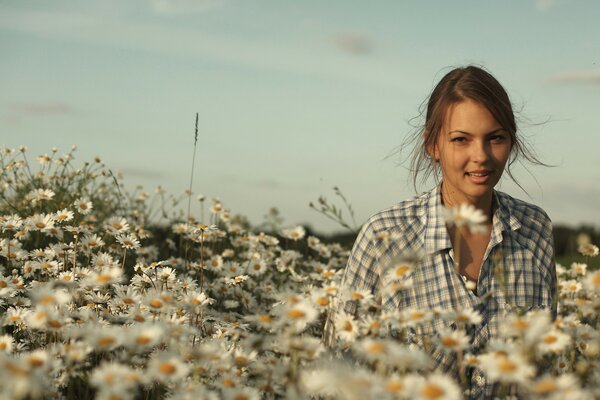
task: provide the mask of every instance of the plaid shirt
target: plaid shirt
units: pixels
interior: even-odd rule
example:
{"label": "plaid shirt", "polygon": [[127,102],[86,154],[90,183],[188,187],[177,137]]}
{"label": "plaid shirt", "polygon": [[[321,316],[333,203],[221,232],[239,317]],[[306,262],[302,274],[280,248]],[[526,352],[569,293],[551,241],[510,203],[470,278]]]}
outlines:
{"label": "plaid shirt", "polygon": [[[468,331],[472,338],[470,351],[475,354],[484,348],[490,338],[497,337],[502,316],[513,306],[526,311],[535,308],[551,308],[555,316],[556,277],[551,220],[541,208],[513,198],[503,192],[493,191],[493,222],[490,240],[486,250],[477,283],[477,295],[468,289],[464,281],[454,268],[452,244],[443,218],[440,185],[431,191],[382,211],[370,218],[360,231],[347,264],[342,286],[356,290],[369,290],[375,295],[384,311],[407,309],[440,310],[474,308],[482,314],[483,322]],[[385,269],[395,261],[410,253],[424,255],[412,273],[412,284],[409,288],[397,291],[380,290],[386,286]],[[449,322],[435,320],[408,331],[408,342],[422,346],[426,336],[432,336]],[[438,369],[451,374],[457,374],[455,355],[428,345],[427,351],[433,358]],[[471,398],[491,398],[495,391],[493,385],[487,384],[480,370],[470,372]],[[502,267],[503,288],[494,273],[495,265]],[[354,306],[351,302],[346,305],[346,310],[352,312]]]}

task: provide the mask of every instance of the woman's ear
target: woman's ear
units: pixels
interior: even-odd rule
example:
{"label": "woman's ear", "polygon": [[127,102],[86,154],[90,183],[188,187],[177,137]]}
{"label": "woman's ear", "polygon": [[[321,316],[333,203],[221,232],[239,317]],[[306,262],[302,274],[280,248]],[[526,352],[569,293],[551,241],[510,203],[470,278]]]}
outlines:
{"label": "woman's ear", "polygon": [[427,147],[427,154],[435,161],[439,161],[439,152],[438,147],[436,144],[432,144],[428,146]]}

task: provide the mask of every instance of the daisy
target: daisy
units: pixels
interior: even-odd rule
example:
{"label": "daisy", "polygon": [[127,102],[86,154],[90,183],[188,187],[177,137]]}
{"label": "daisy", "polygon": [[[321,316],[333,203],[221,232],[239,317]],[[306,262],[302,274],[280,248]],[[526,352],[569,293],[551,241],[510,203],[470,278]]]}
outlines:
{"label": "daisy", "polygon": [[125,218],[117,217],[111,217],[106,221],[105,226],[106,232],[112,235],[116,235],[124,233],[130,229],[129,224]]}
{"label": "daisy", "polygon": [[47,189],[38,189],[31,191],[26,197],[34,204],[41,201],[46,201],[50,200],[55,196],[55,192],[51,190]]}
{"label": "daisy", "polygon": [[91,201],[90,201],[86,198],[78,198],[73,204],[78,212],[83,215],[86,215],[90,213],[93,207],[93,205]]}
{"label": "daisy", "polygon": [[173,233],[181,235],[185,234],[189,232],[189,227],[187,224],[181,223],[177,223],[172,226],[171,229],[173,232]]}
{"label": "daisy", "polygon": [[438,344],[441,349],[447,352],[457,352],[462,351],[468,348],[470,340],[468,335],[462,330],[456,329],[442,328],[436,333],[438,334],[437,341]]}
{"label": "daisy", "polygon": [[482,317],[480,313],[472,308],[468,307],[460,310],[450,312],[442,316],[443,319],[454,322],[459,325],[479,325],[482,321]]}
{"label": "daisy", "polygon": [[408,398],[423,400],[455,400],[462,399],[462,393],[460,388],[455,381],[448,376],[438,373],[433,373],[425,377],[410,376],[406,378],[405,383],[410,389]]}
{"label": "daisy", "polygon": [[302,331],[317,318],[318,314],[317,310],[309,303],[303,300],[296,303],[287,303],[280,311],[281,322],[292,327],[297,333]]}
{"label": "daisy", "polygon": [[126,336],[122,328],[114,326],[109,326],[97,327],[91,326],[86,330],[87,334],[85,337],[86,342],[97,351],[111,351],[122,345],[123,338]]}
{"label": "daisy", "polygon": [[586,275],[583,282],[584,286],[588,291],[593,292],[600,292],[600,270],[597,270],[593,272]]}
{"label": "daisy", "polygon": [[121,282],[124,278],[123,269],[119,267],[111,266],[113,267],[106,267],[102,268],[97,271],[91,273],[83,280],[82,284],[85,286],[99,287],[111,285]]}
{"label": "daisy", "polygon": [[349,343],[355,341],[359,333],[359,325],[356,321],[353,316],[344,312],[340,312],[336,314],[334,321],[336,336],[344,342]]}
{"label": "daisy", "polygon": [[36,161],[37,160],[39,164],[44,165],[49,164],[52,158],[46,154],[44,154],[36,157]]}
{"label": "daisy", "polygon": [[124,340],[125,345],[134,350],[143,350],[152,348],[160,343],[164,334],[164,330],[160,325],[154,324],[135,324]]}
{"label": "daisy", "polygon": [[55,221],[59,223],[71,221],[74,217],[74,213],[71,211],[67,209],[63,209],[58,211],[54,214]]}
{"label": "daisy", "polygon": [[492,382],[517,383],[526,384],[530,378],[534,376],[535,372],[535,368],[527,363],[526,359],[517,353],[492,352],[480,355],[479,360],[481,369],[483,369],[487,376]]}
{"label": "daisy", "polygon": [[10,335],[1,335],[0,338],[0,353],[11,353],[13,349],[14,345],[14,338]]}
{"label": "daisy", "polygon": [[381,361],[386,364],[390,357],[393,357],[395,343],[391,341],[383,339],[375,339],[367,338],[357,342],[354,346],[360,355],[370,362]]}
{"label": "daisy", "polygon": [[124,249],[132,249],[134,250],[140,248],[140,243],[136,236],[132,234],[126,234],[122,235],[116,236],[116,240],[121,244]]}
{"label": "daisy", "polygon": [[557,400],[561,399],[576,398],[574,397],[569,397],[569,391],[577,388],[577,379],[571,373],[558,376],[551,376],[547,375],[540,378],[531,383],[528,387],[532,396],[555,399]]}
{"label": "daisy", "polygon": [[575,263],[575,262],[571,264],[570,271],[573,276],[585,276],[587,271],[587,264],[583,263]]}
{"label": "daisy", "polygon": [[455,226],[458,228],[466,227],[473,233],[478,233],[483,234],[487,232],[487,229],[485,225],[487,218],[483,212],[472,205],[463,203],[456,207],[444,209],[444,214],[447,226]]}
{"label": "daisy", "polygon": [[7,217],[4,217],[0,218],[0,225],[2,228],[2,232],[10,231],[14,231],[18,229],[23,225],[23,221],[18,215],[14,214]]}
{"label": "daisy", "polygon": [[47,287],[38,287],[35,291],[31,293],[34,303],[39,306],[46,307],[52,307],[66,304],[71,301],[71,296],[67,290],[63,289],[51,289]]}
{"label": "daisy", "polygon": [[51,214],[36,214],[27,219],[27,224],[30,230],[35,231],[47,231],[54,227],[54,216]]}
{"label": "daisy", "polygon": [[562,352],[565,348],[571,344],[571,337],[563,332],[557,329],[551,329],[551,330],[542,335],[538,344],[537,349],[542,353],[558,353]]}
{"label": "daisy", "polygon": [[259,276],[265,273],[267,269],[265,260],[254,260],[250,261],[247,267],[247,272],[251,275],[255,276]]}
{"label": "daisy", "polygon": [[282,232],[282,236],[288,239],[296,241],[301,239],[305,236],[306,232],[304,228],[301,226],[297,226],[297,227],[289,229],[284,229]]}
{"label": "daisy", "polygon": [[113,258],[110,254],[102,252],[98,252],[98,253],[93,255],[92,258],[92,264],[93,266],[98,268],[109,267],[117,267],[119,264],[114,261]]}
{"label": "daisy", "polygon": [[150,379],[155,380],[162,383],[166,383],[175,381],[179,381],[185,378],[189,374],[190,368],[181,359],[178,355],[172,353],[164,352],[163,353],[155,354],[148,363],[147,372]]}
{"label": "daisy", "polygon": [[396,262],[389,266],[386,272],[386,278],[391,281],[404,280],[410,278],[414,269],[414,264],[401,260],[403,261]]}
{"label": "daisy", "polygon": [[122,399],[132,397],[130,392],[146,381],[144,375],[139,371],[133,369],[126,365],[114,362],[104,362],[90,374],[90,384],[98,389],[97,397],[102,398],[113,399],[118,398]]}
{"label": "daisy", "polygon": [[598,255],[600,251],[598,247],[590,243],[585,243],[587,244],[581,244],[578,248],[578,252],[587,257],[594,257]]}
{"label": "daisy", "polygon": [[210,211],[215,214],[216,214],[220,213],[223,209],[222,204],[216,199],[213,200],[213,205],[211,206]]}
{"label": "daisy", "polygon": [[578,293],[578,292],[582,290],[583,286],[581,282],[577,280],[563,280],[558,282],[561,297],[571,297]]}
{"label": "daisy", "polygon": [[97,247],[101,247],[105,244],[103,240],[96,234],[87,234],[82,238],[81,243],[84,248],[91,249]]}

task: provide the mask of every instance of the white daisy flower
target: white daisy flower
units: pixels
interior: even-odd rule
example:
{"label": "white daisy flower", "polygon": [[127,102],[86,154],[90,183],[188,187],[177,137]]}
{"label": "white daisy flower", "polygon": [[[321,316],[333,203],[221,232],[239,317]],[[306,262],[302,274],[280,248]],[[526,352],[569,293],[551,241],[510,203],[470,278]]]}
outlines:
{"label": "white daisy flower", "polygon": [[265,273],[267,270],[266,262],[261,259],[257,259],[259,260],[251,260],[248,264],[247,268],[247,272],[251,275],[255,276],[259,276]]}
{"label": "white daisy flower", "polygon": [[83,215],[86,215],[90,213],[93,207],[93,205],[91,201],[90,201],[86,198],[78,198],[73,204],[78,212]]}
{"label": "white daisy flower", "polygon": [[565,348],[571,344],[571,337],[563,332],[557,329],[551,329],[551,330],[543,334],[540,339],[537,346],[538,350],[542,353],[558,353],[562,352]]}
{"label": "white daisy flower", "polygon": [[535,375],[535,368],[529,364],[525,358],[517,353],[493,352],[479,355],[479,364],[486,374],[487,377],[493,382],[514,383],[527,384],[529,380]]}
{"label": "white daisy flower", "polygon": [[106,232],[112,235],[116,235],[124,233],[128,231],[130,227],[128,222],[125,218],[119,217],[111,217],[106,221],[105,226]]}
{"label": "white daisy flower", "polygon": [[317,319],[318,313],[316,309],[308,302],[303,300],[301,300],[295,303],[287,303],[279,312],[280,322],[292,327],[296,332],[300,332]]}
{"label": "white daisy flower", "polygon": [[162,383],[174,382],[183,380],[188,374],[190,370],[189,366],[184,363],[179,356],[173,353],[163,352],[154,355],[148,363],[147,372],[148,375],[151,380],[155,380]]}
{"label": "white daisy flower", "polygon": [[586,243],[588,244],[581,244],[578,248],[578,252],[587,257],[594,257],[598,255],[600,251],[598,247],[597,246],[590,243]]}
{"label": "white daisy flower", "polygon": [[0,353],[11,353],[13,349],[14,345],[14,338],[10,335],[1,335],[0,338]]}
{"label": "white daisy flower", "polygon": [[74,217],[74,213],[71,211],[67,209],[63,209],[58,211],[54,214],[55,221],[59,223],[71,221]]}
{"label": "white daisy flower", "polygon": [[282,236],[288,239],[296,241],[301,239],[305,236],[306,232],[303,226],[298,226],[294,228],[284,229],[282,232]]}
{"label": "white daisy flower", "polygon": [[27,198],[34,204],[41,201],[46,201],[50,200],[55,196],[55,192],[49,189],[36,189],[28,193]]}
{"label": "white daisy flower", "polygon": [[455,226],[458,228],[466,227],[473,233],[485,234],[487,230],[486,224],[487,218],[483,212],[472,205],[463,203],[456,207],[444,209],[444,215],[447,226]]}
{"label": "white daisy flower", "polygon": [[468,336],[465,331],[459,329],[441,328],[437,333],[437,339],[436,341],[441,349],[447,352],[457,352],[462,351],[468,348],[470,340]]}
{"label": "white daisy flower", "polygon": [[353,316],[344,312],[338,312],[335,316],[334,322],[335,326],[335,332],[337,337],[346,343],[350,343],[355,341],[359,334],[360,328],[359,323],[355,320]]}
{"label": "white daisy flower", "polygon": [[54,222],[55,222],[53,214],[36,214],[27,219],[27,224],[29,229],[33,231],[41,231],[46,232],[53,228],[54,228]]}
{"label": "white daisy flower", "polygon": [[18,229],[23,225],[23,221],[18,215],[14,214],[4,218],[0,218],[0,225],[2,228],[2,232],[10,231],[14,231]]}
{"label": "white daisy flower", "polygon": [[410,375],[405,378],[404,382],[409,389],[408,390],[410,394],[407,398],[422,400],[455,400],[462,399],[462,392],[460,388],[454,380],[448,376],[436,372],[424,377],[422,376]]}
{"label": "white daisy flower", "polygon": [[584,286],[587,290],[591,292],[600,293],[600,269],[595,271],[587,274],[583,281]]}
{"label": "white daisy flower", "polygon": [[124,249],[132,249],[134,250],[140,248],[140,243],[136,236],[132,234],[123,234],[125,235],[120,235],[116,236],[117,243],[118,241]]}

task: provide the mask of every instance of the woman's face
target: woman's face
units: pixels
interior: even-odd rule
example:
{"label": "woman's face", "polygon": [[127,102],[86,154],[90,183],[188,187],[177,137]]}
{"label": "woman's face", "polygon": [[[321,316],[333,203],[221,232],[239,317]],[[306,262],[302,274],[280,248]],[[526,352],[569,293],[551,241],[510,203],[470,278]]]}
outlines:
{"label": "woman's face", "polygon": [[435,147],[431,152],[432,157],[440,162],[442,173],[442,181],[444,201],[448,206],[463,203],[468,203],[479,207],[491,205],[491,201],[493,189],[500,179],[510,154],[512,143],[509,133],[504,130],[485,106],[472,100],[466,100],[459,103],[452,104],[447,111],[446,118]]}

